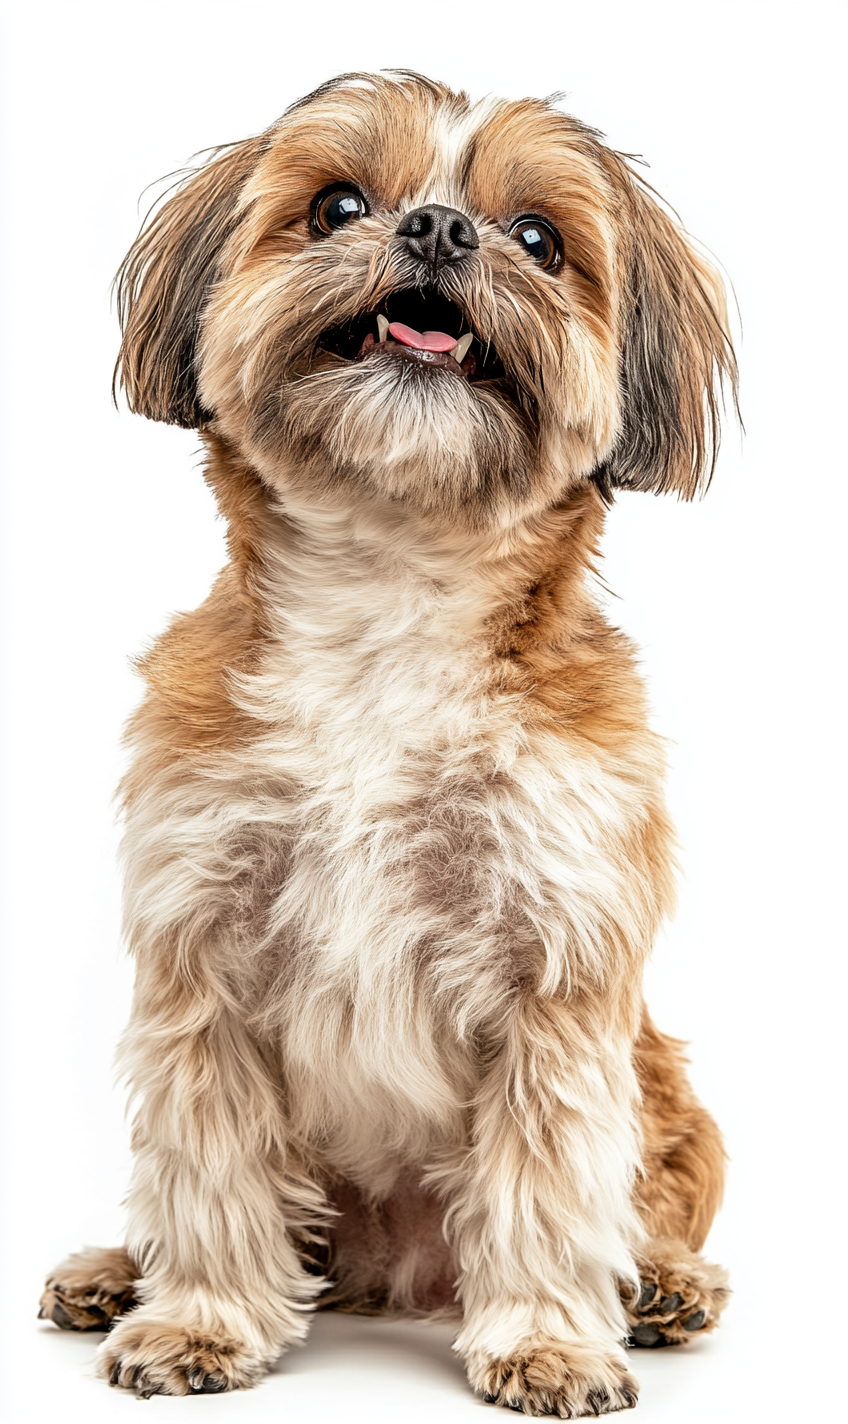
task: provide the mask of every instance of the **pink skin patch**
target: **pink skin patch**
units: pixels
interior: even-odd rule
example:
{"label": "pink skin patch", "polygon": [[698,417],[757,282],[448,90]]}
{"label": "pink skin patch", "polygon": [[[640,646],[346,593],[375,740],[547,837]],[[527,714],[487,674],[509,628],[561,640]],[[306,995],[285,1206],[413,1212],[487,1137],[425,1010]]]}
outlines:
{"label": "pink skin patch", "polygon": [[394,322],[389,325],[388,333],[399,342],[416,349],[434,352],[450,352],[457,346],[457,340],[442,332],[428,332],[420,333],[409,327],[399,322]]}

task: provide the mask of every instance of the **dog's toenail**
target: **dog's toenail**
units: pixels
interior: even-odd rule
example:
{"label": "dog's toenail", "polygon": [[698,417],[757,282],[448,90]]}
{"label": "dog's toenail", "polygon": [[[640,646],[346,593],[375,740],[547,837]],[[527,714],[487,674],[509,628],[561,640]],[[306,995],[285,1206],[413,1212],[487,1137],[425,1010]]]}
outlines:
{"label": "dog's toenail", "polygon": [[202,1376],[202,1382],[199,1386],[194,1386],[200,1393],[214,1393],[223,1392],[226,1388],[226,1383],[224,1379],[219,1376],[209,1375]]}
{"label": "dog's toenail", "polygon": [[632,1333],[632,1338],[637,1346],[648,1347],[655,1345],[660,1338],[660,1331],[655,1325],[648,1323],[643,1323],[636,1326]]}
{"label": "dog's toenail", "polygon": [[657,1283],[645,1282],[642,1286],[637,1309],[641,1310],[645,1309],[653,1300],[657,1294],[658,1288]]}
{"label": "dog's toenail", "polygon": [[63,1307],[61,1303],[57,1302],[53,1307],[51,1317],[54,1323],[61,1328],[66,1329],[76,1329],[77,1325],[71,1314]]}
{"label": "dog's toenail", "polygon": [[706,1314],[704,1310],[698,1310],[691,1315],[687,1320],[683,1322],[683,1328],[690,1333],[701,1329],[705,1322],[706,1318]]}
{"label": "dog's toenail", "polygon": [[675,1292],[662,1300],[658,1308],[660,1312],[664,1314],[673,1312],[679,1309],[683,1302],[683,1298],[679,1293]]}

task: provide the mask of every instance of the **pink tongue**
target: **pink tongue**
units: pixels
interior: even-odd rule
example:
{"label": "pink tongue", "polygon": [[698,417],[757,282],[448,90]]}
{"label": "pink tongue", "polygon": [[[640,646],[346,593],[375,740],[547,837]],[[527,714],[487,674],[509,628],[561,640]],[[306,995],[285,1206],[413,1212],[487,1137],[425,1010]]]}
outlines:
{"label": "pink tongue", "polygon": [[401,343],[417,349],[435,352],[450,352],[457,346],[457,340],[442,332],[428,332],[420,333],[409,327],[399,322],[394,322],[389,325],[388,333]]}

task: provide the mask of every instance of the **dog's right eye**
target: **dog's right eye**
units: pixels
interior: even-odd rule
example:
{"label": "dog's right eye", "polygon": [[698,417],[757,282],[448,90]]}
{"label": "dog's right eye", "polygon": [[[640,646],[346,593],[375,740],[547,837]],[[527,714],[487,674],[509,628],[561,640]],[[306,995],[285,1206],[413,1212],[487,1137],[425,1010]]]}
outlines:
{"label": "dog's right eye", "polygon": [[361,193],[353,188],[336,188],[319,194],[313,206],[313,227],[322,234],[330,234],[368,214],[368,207]]}

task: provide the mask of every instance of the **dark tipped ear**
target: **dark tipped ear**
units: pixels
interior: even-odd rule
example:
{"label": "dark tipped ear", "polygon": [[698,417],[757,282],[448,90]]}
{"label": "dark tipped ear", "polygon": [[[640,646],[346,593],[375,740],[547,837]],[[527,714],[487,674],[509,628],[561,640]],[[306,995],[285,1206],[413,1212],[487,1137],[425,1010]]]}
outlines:
{"label": "dark tipped ear", "polygon": [[199,401],[195,360],[201,317],[211,287],[217,278],[220,253],[236,225],[238,200],[243,186],[268,140],[263,136],[227,147],[182,185],[146,223],[116,276],[117,305],[123,337],[114,378],[125,390],[131,410],[156,420],[196,429],[211,417]]}
{"label": "dark tipped ear", "polygon": [[621,368],[623,427],[616,449],[595,478],[607,494],[617,487],[661,493],[674,491],[687,500],[709,484],[719,444],[721,386],[728,379],[736,406],[736,361],[728,333],[724,288],[719,276],[694,249],[683,232],[626,170],[628,191],[625,213],[628,266],[622,318],[622,357]]}

